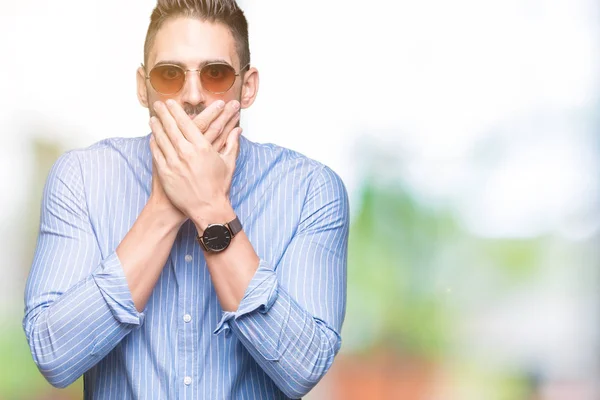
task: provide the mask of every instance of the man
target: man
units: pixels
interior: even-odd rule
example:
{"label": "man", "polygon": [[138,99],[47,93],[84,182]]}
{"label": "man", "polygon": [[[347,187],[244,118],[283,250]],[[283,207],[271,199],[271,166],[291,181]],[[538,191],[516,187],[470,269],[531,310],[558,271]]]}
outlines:
{"label": "man", "polygon": [[340,178],[328,168],[297,153],[277,146],[256,144],[241,136],[238,111],[252,105],[258,91],[258,71],[250,65],[247,22],[234,0],[159,0],[152,14],[144,49],[144,63],[137,72],[138,98],[150,111],[151,135],[132,139],[114,138],[62,155],[50,171],[44,192],[38,244],[25,293],[26,308],[23,324],[35,363],[53,386],[65,387],[84,374],[85,399],[275,399],[298,398],[310,391],[329,369],[341,344],[340,332],[345,310],[348,204],[346,192]]}

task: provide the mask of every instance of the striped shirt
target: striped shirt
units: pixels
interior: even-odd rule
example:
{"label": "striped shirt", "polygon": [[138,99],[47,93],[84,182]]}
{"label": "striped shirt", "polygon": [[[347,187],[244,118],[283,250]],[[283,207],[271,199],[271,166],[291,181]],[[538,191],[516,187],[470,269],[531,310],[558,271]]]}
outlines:
{"label": "striped shirt", "polygon": [[242,136],[230,192],[230,200],[261,262],[236,312],[224,312],[219,304],[192,221],[186,221],[178,233],[169,256],[145,309],[140,313],[135,308],[116,249],[147,202],[151,190],[152,160],[148,136],[133,138],[113,138],[63,154],[51,168],[44,190],[37,247],[25,292],[25,313],[23,324],[35,364],[53,386],[66,387],[83,374],[85,399],[278,399],[299,398],[311,390],[330,367],[341,345],[340,331],[345,312],[349,208],[346,190],[340,178],[329,168],[298,153],[270,144],[256,144]]}

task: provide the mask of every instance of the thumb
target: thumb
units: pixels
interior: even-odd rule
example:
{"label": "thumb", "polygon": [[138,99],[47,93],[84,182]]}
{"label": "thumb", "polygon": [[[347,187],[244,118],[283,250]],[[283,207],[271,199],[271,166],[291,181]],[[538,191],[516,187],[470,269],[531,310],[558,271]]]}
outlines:
{"label": "thumb", "polygon": [[162,188],[159,178],[158,174],[158,170],[155,162],[153,162],[152,165],[152,181],[151,183],[152,191],[160,191]]}
{"label": "thumb", "polygon": [[233,166],[235,165],[236,158],[238,154],[239,148],[239,138],[242,132],[242,128],[237,126],[231,133],[228,137],[223,154],[223,158],[228,165]]}
{"label": "thumb", "polygon": [[156,179],[157,177],[157,167],[155,162],[153,160],[152,165],[152,175],[153,179]]}

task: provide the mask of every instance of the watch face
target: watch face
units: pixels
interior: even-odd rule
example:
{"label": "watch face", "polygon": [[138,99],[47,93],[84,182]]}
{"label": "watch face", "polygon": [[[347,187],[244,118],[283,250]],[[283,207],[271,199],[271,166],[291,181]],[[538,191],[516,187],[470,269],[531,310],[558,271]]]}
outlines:
{"label": "watch face", "polygon": [[214,224],[207,227],[203,234],[203,241],[207,249],[211,251],[217,252],[225,250],[229,245],[231,241],[231,234],[229,230],[223,225],[218,224]]}

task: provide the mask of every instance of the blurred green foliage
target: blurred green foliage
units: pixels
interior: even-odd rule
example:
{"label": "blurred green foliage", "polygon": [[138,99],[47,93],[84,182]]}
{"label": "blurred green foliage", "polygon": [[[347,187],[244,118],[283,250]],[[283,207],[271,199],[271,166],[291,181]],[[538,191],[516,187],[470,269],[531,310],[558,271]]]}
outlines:
{"label": "blurred green foliage", "polygon": [[[66,389],[56,389],[49,384],[38,370],[33,360],[21,325],[22,309],[10,310],[10,315],[0,326],[0,400],[63,400],[82,399],[83,387],[82,378]],[[44,185],[51,167],[65,149],[58,141],[46,140],[34,135],[30,144],[34,162],[33,168],[34,172],[30,186],[28,199],[19,222],[27,227],[23,239],[24,245],[23,264],[27,266],[19,269],[22,275],[16,285],[23,288],[32,262],[38,235],[40,219],[40,205]]]}
{"label": "blurred green foliage", "polygon": [[535,278],[543,261],[544,250],[548,245],[543,238],[523,239],[483,238],[475,236],[461,225],[452,210],[431,206],[419,201],[397,180],[391,185],[379,184],[369,178],[362,189],[358,208],[350,228],[348,274],[348,299],[347,316],[344,329],[345,352],[366,352],[380,348],[396,349],[399,354],[408,354],[432,360],[440,360],[451,350],[457,327],[463,323],[463,311],[491,298],[496,293],[505,293],[513,288],[526,284]]}
{"label": "blurred green foliage", "polygon": [[344,329],[351,346],[361,351],[379,347],[392,347],[404,352],[416,353],[428,357],[434,357],[440,353],[446,341],[451,314],[442,301],[443,295],[435,286],[437,269],[438,246],[443,238],[451,238],[458,230],[450,214],[423,209],[401,186],[380,187],[367,183],[362,192],[359,209],[352,223],[349,241],[348,284],[348,314]]}

